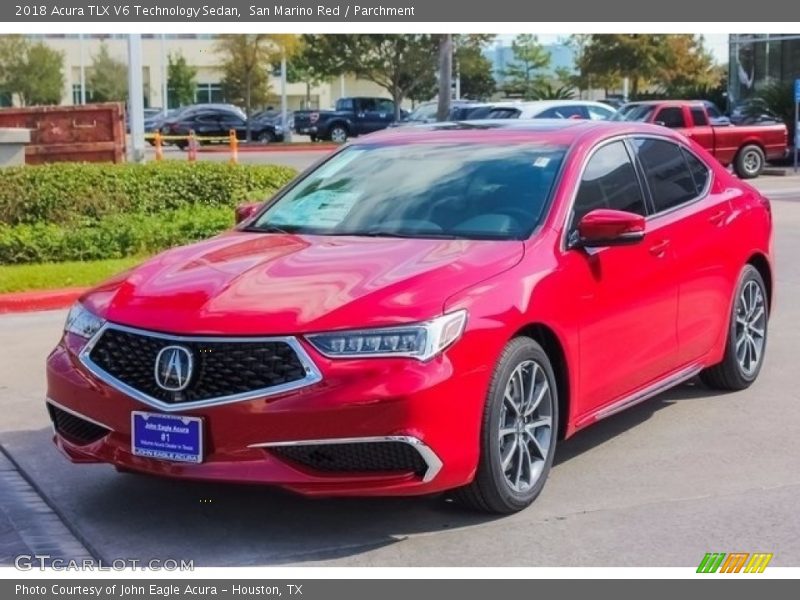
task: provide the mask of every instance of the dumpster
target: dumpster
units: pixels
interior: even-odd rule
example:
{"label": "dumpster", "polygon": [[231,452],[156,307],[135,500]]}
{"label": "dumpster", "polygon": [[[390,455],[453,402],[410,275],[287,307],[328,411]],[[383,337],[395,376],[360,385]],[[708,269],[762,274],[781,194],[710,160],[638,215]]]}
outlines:
{"label": "dumpster", "polygon": [[31,131],[31,142],[26,148],[26,164],[39,164],[53,162],[124,162],[126,154],[126,134],[124,104],[119,103],[99,103],[71,106],[50,106],[11,108],[0,109],[0,128],[25,128]]}

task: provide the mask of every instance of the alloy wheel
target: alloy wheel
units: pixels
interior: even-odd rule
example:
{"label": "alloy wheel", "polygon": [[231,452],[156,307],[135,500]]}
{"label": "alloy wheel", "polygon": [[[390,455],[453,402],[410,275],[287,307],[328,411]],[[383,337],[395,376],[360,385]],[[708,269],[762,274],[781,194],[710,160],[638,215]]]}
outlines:
{"label": "alloy wheel", "polygon": [[755,174],[759,172],[761,168],[761,156],[757,152],[753,151],[749,151],[744,155],[743,160],[743,166],[746,172],[751,175]]}
{"label": "alloy wheel", "polygon": [[516,366],[505,388],[498,429],[500,467],[509,486],[516,492],[525,492],[535,485],[542,473],[548,457],[553,429],[553,395],[544,369],[535,361],[527,360]]}
{"label": "alloy wheel", "polygon": [[331,140],[336,143],[344,143],[347,139],[347,133],[344,129],[340,127],[335,127],[331,132]]}
{"label": "alloy wheel", "polygon": [[756,372],[760,363],[764,351],[766,320],[767,316],[765,296],[763,291],[756,281],[750,280],[743,287],[737,300],[735,329],[736,357],[740,368],[745,376],[750,377]]}

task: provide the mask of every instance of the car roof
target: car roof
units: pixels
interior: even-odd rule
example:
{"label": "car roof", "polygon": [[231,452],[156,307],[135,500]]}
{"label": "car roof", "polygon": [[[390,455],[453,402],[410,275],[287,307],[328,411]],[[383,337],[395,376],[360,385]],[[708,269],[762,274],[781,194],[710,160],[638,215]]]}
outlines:
{"label": "car roof", "polygon": [[528,108],[538,108],[545,109],[550,107],[576,105],[577,106],[599,106],[607,109],[608,105],[596,101],[569,99],[561,100],[534,100],[530,101],[518,100],[502,101],[490,103],[492,106],[501,107]]}
{"label": "car roof", "polygon": [[437,142],[489,142],[493,143],[530,141],[551,143],[558,145],[570,145],[580,140],[596,141],[619,135],[648,134],[680,140],[674,132],[661,126],[637,122],[567,119],[541,119],[529,120],[495,119],[491,120],[461,121],[414,125],[400,128],[389,128],[357,139],[352,145],[369,143],[390,144],[407,144]]}

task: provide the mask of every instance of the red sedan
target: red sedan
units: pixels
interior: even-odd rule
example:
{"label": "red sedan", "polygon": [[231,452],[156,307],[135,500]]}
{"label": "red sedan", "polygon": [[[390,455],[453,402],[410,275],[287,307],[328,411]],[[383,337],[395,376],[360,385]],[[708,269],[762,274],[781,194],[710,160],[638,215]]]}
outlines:
{"label": "red sedan", "polygon": [[273,484],[308,495],[413,495],[452,490],[460,501],[482,510],[505,514],[527,507],[543,489],[559,439],[697,375],[712,389],[744,389],[755,380],[763,363],[773,286],[771,210],[768,201],[750,186],[736,179],[698,145],[665,128],[643,124],[566,121],[478,122],[397,129],[359,139],[295,180],[271,200],[254,208],[236,228],[210,240],[168,251],[88,292],[70,312],[62,339],[48,359],[48,404],[58,447],[74,462],[109,462],[124,470],[178,478]]}

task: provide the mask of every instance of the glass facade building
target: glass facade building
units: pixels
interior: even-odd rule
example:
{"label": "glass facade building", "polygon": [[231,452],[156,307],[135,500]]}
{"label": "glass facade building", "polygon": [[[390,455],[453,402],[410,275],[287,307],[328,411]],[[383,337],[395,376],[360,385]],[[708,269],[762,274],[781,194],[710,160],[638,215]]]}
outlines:
{"label": "glass facade building", "polygon": [[800,78],[800,34],[731,34],[729,41],[729,51],[730,55],[728,88],[729,98],[732,104],[742,100],[758,96],[760,90],[770,84],[777,82],[787,83]]}

